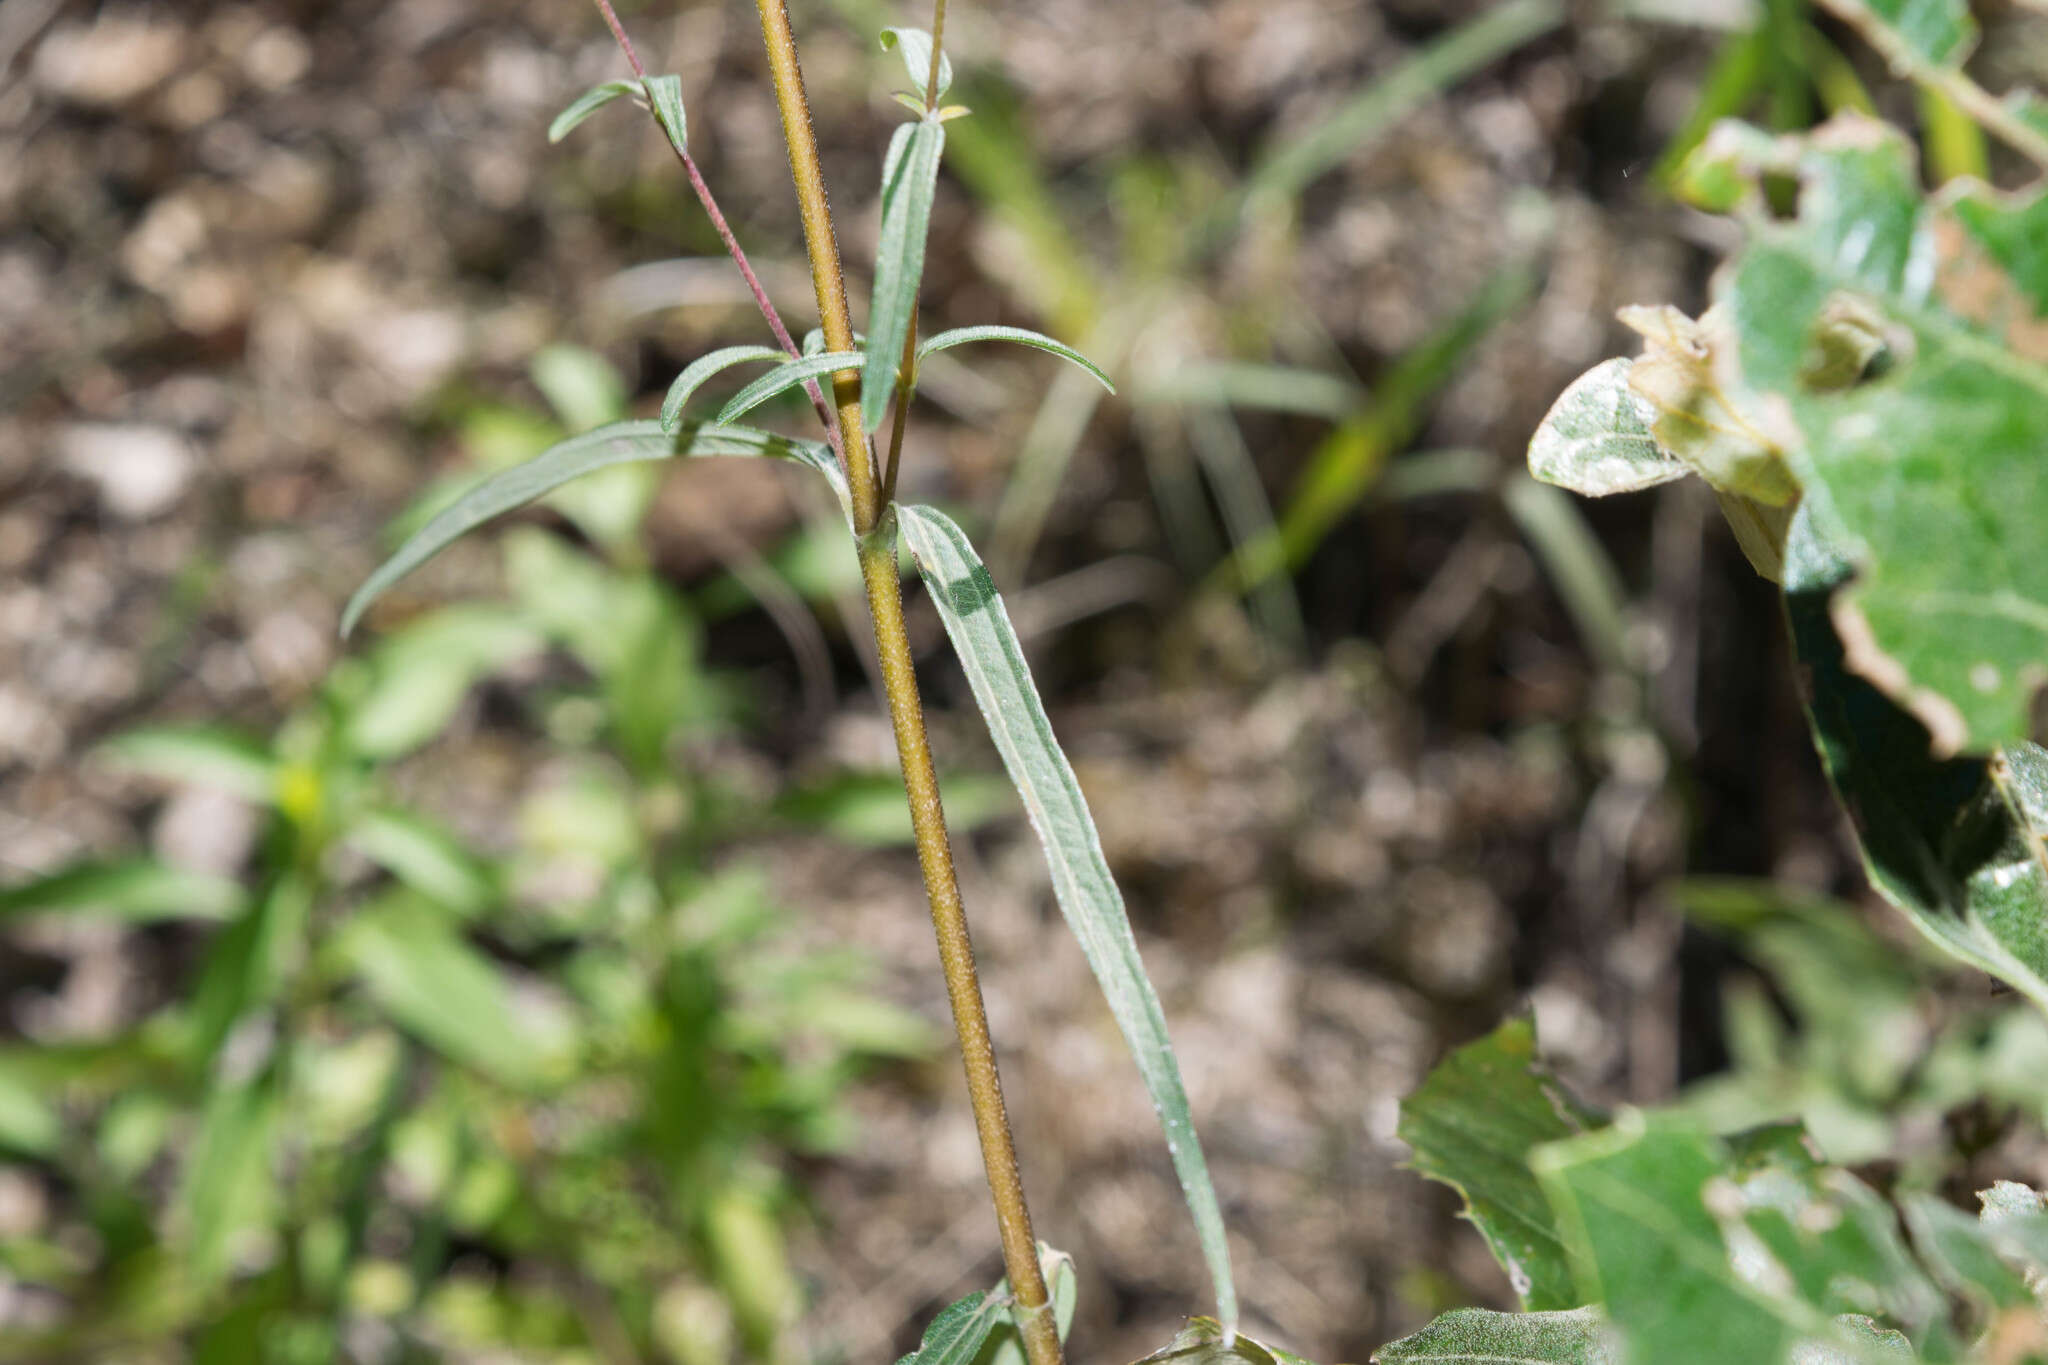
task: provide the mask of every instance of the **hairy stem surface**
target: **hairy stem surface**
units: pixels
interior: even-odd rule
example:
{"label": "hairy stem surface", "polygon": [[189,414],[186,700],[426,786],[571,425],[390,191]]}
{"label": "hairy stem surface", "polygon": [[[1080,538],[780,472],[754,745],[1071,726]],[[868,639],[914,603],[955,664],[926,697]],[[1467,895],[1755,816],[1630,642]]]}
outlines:
{"label": "hairy stem surface", "polygon": [[[919,858],[998,1225],[1006,1271],[1019,1307],[1029,1365],[1062,1365],[1062,1357],[1020,1177],[926,731],[903,614],[894,518],[883,503],[861,416],[857,371],[832,376],[861,565]],[[757,0],[809,253],[826,346],[835,352],[855,349],[842,268],[819,163],[811,117],[785,0]]]}

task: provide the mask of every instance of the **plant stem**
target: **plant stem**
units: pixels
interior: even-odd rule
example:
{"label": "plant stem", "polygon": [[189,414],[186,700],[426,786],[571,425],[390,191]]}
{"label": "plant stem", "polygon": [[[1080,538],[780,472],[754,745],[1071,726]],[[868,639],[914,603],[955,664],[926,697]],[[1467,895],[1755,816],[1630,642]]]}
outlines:
{"label": "plant stem", "polygon": [[928,116],[935,110],[939,92],[939,81],[943,56],[943,31],[947,0],[934,0],[934,15],[931,36],[931,51],[925,91],[925,111]]}
{"label": "plant stem", "polygon": [[895,497],[900,455],[914,384],[918,331],[914,306],[907,331],[894,400],[890,440],[882,481],[881,499],[884,506],[891,505]]}
{"label": "plant stem", "polygon": [[[688,150],[670,145],[677,155],[696,196],[742,276],[779,345],[792,357],[800,356],[800,351],[753,269]],[[646,72],[636,50],[608,0],[594,0],[638,80],[645,81]],[[839,429],[816,381],[805,381],[804,388],[820,418],[844,472],[847,460],[840,446]]]}
{"label": "plant stem", "polygon": [[[833,376],[863,575],[918,853],[998,1226],[1005,1267],[1018,1307],[1025,1351],[1031,1365],[1063,1365],[1061,1352],[1022,1186],[928,741],[902,608],[894,516],[881,501],[862,421],[856,373],[847,370]],[[757,0],[828,349],[852,350],[853,336],[840,258],[819,165],[813,126],[785,0]]]}

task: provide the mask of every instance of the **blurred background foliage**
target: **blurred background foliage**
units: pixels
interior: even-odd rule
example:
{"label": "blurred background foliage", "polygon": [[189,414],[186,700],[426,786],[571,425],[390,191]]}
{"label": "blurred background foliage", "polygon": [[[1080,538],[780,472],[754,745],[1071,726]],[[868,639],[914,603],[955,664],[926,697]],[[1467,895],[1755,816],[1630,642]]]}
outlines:
{"label": "blurred background foliage", "polygon": [[[547,118],[619,60],[582,0],[191,4],[8,0],[0,38],[0,1358],[135,1361],[871,1359],[910,1348],[930,1310],[998,1273],[857,598],[855,565],[813,488],[747,462],[613,470],[445,556],[380,607],[354,650],[333,639],[338,604],[391,541],[474,478],[603,420],[650,412],[683,362],[762,330],[687,189],[642,121],[612,114],[550,152]],[[905,454],[906,495],[950,507],[982,539],[1096,812],[1173,1024],[1232,1229],[1251,1323],[1314,1359],[1356,1358],[1448,1306],[1509,1298],[1451,1197],[1399,1169],[1398,1102],[1446,1051],[1528,1004],[1553,1066],[1600,1102],[1668,1098],[1761,1119],[1799,1113],[1835,1160],[1909,1167],[1915,1183],[2048,1182],[2036,1016],[1923,958],[1869,900],[1801,722],[1775,604],[1694,485],[1589,507],[1521,473],[1527,435],[1565,382],[1624,343],[1617,305],[1699,301],[1721,229],[1669,200],[1677,159],[1725,114],[1789,128],[1870,106],[1920,132],[1930,176],[2011,173],[1952,110],[1903,88],[1804,2],[1053,1],[958,8],[947,24],[959,78],[925,284],[926,329],[995,319],[1044,328],[1108,368],[1120,396],[1030,353],[931,361]],[[1041,1233],[1080,1264],[1078,1350],[1133,1360],[1169,1338],[1202,1283],[1149,1114],[1077,958],[1052,932],[1044,874],[954,674],[929,669],[940,754]],[[795,326],[811,303],[751,13],[653,2],[620,6],[654,63],[681,74],[697,157]],[[797,15],[848,259],[868,259],[893,68],[871,35],[923,13],[842,0]],[[1987,81],[2043,67],[2048,19],[1994,6]]]}

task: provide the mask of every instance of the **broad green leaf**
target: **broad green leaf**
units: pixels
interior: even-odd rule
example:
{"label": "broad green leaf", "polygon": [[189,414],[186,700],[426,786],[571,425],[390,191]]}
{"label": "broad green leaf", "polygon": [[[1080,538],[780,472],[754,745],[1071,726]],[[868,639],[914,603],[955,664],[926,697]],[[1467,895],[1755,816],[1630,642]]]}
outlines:
{"label": "broad green leaf", "polygon": [[943,1309],[924,1331],[918,1349],[899,1358],[898,1365],[969,1365],[995,1325],[1003,1306],[1002,1299],[982,1291],[976,1291]]}
{"label": "broad green leaf", "polygon": [[837,490],[843,487],[834,459],[822,443],[798,441],[749,428],[686,423],[673,434],[664,432],[659,421],[627,421],[570,438],[529,461],[480,482],[429,521],[359,587],[342,613],[341,632],[345,637],[360,620],[364,610],[395,583],[475,526],[534,500],[591,471],[633,461],[710,456],[770,456],[793,459],[825,474]]}
{"label": "broad green leaf", "polygon": [[1168,1346],[1143,1358],[1137,1365],[1309,1365],[1302,1357],[1223,1328],[1215,1319],[1197,1316],[1189,1319],[1187,1325]]}
{"label": "broad green leaf", "polygon": [[[1797,219],[1753,224],[1751,244],[1723,276],[1719,291],[1739,334],[1742,377],[1753,390],[1784,399],[1802,442],[1788,454],[1819,532],[1855,569],[1832,605],[1854,668],[1922,719],[1941,753],[1982,752],[2030,737],[2032,702],[2048,675],[2048,554],[2039,553],[2038,528],[2048,523],[2048,480],[2041,477],[2040,451],[2048,446],[2048,365],[2025,294],[1945,207],[1923,201],[1907,142],[1883,124],[1845,117],[1796,145],[1801,189]],[[1826,342],[1847,324],[1877,340],[1868,373],[1841,382],[1826,370]]]}
{"label": "broad green leaf", "polygon": [[437,735],[451,719],[472,687],[496,670],[539,652],[544,642],[540,632],[519,613],[506,607],[478,604],[449,607],[427,614],[380,642],[372,658],[372,681],[347,714],[346,735],[357,753],[373,758],[392,758],[412,750]]}
{"label": "broad green leaf", "polygon": [[13,1064],[13,1059],[0,1059],[0,1149],[27,1156],[49,1156],[57,1150],[65,1135],[62,1118],[31,1066]]}
{"label": "broad green leaf", "polygon": [[1460,1309],[1445,1313],[1418,1332],[1380,1348],[1371,1358],[1373,1365],[1621,1365],[1622,1355],[1614,1333],[1594,1307],[1557,1311],[1503,1313],[1480,1309]]}
{"label": "broad green leaf", "polygon": [[928,90],[932,53],[932,36],[928,30],[911,27],[884,28],[879,36],[883,49],[899,49],[907,71],[917,95],[935,101],[943,97],[952,84],[953,72],[949,57],[942,51],[939,56],[938,89],[934,92]]}
{"label": "broad green leaf", "polygon": [[256,803],[269,803],[275,797],[276,765],[268,749],[255,739],[221,726],[150,726],[127,731],[102,744],[97,751],[126,768],[158,778],[213,787]]}
{"label": "broad green leaf", "polygon": [[249,1079],[216,1075],[206,1099],[181,1182],[179,1206],[185,1231],[184,1256],[190,1276],[201,1285],[210,1286],[226,1276],[253,1239],[269,1231],[280,1210],[272,1148],[279,1116],[279,1080],[273,1067]]}
{"label": "broad green leaf", "polygon": [[721,424],[733,421],[769,399],[807,381],[837,372],[859,369],[863,359],[861,352],[826,352],[818,355],[789,360],[748,384],[729,400],[716,419]]}
{"label": "broad green leaf", "polygon": [[[1041,1274],[1047,1285],[1057,1337],[1063,1342],[1068,1338],[1077,1304],[1078,1285],[1073,1258],[1041,1241],[1037,1246]],[[998,1320],[981,1350],[973,1359],[975,1365],[1026,1365],[1027,1358],[1023,1347],[1021,1312],[1014,1304],[1006,1275],[990,1293],[990,1298],[1008,1307],[1010,1311]]]}
{"label": "broad green leaf", "polygon": [[1557,1310],[1586,1302],[1575,1290],[1570,1262],[1550,1208],[1529,1164],[1530,1153],[1541,1144],[1587,1131],[1600,1117],[1573,1099],[1536,1060],[1534,1028],[1528,1019],[1509,1019],[1484,1038],[1457,1050],[1438,1065],[1415,1093],[1402,1102],[1398,1136],[1413,1148],[1412,1169],[1459,1190],[1469,1218],[1480,1230],[1527,1310]]}
{"label": "broad green leaf", "polygon": [[1635,491],[1663,484],[1686,474],[1688,467],[1660,449],[1650,430],[1656,413],[1629,388],[1628,377],[1633,361],[1617,357],[1601,363],[1575,381],[1561,394],[1533,435],[1527,452],[1530,471],[1537,479],[1589,496]]}
{"label": "broad green leaf", "polygon": [[2000,1236],[2005,1224],[1983,1222],[1929,1194],[1909,1194],[1900,1203],[1922,1257],[1950,1289],[1991,1308],[2036,1310],[2038,1305],[2019,1263],[2024,1263],[2023,1249],[2013,1239]]}
{"label": "broad green leaf", "polygon": [[235,882],[218,876],[175,868],[145,856],[118,861],[84,863],[0,889],[0,918],[34,914],[60,914],[83,917],[100,916],[135,922],[177,919],[220,920],[231,918],[243,905],[243,892]]}
{"label": "broad green leaf", "polygon": [[1958,65],[1976,43],[1978,29],[1965,0],[1850,0],[1850,4],[1866,9],[1889,28],[1918,57],[1934,66]]}
{"label": "broad green leaf", "polygon": [[1810,500],[1795,514],[1786,546],[1785,602],[1795,654],[1808,679],[1807,712],[1829,779],[1853,818],[1870,880],[1930,941],[1954,956],[2006,981],[2048,1010],[2048,866],[2043,865],[2043,838],[2048,820],[2029,797],[2044,761],[2032,745],[2017,745],[1995,757],[1936,757],[1927,725],[1853,667],[1836,624],[1835,597],[1853,570],[1818,532]]}
{"label": "broad green leaf", "polygon": [[501,1083],[521,1089],[536,1087],[558,1074],[567,1059],[559,1043],[529,1025],[502,970],[454,932],[445,919],[421,903],[401,896],[383,900],[357,913],[341,930],[333,951],[352,968],[370,994],[394,1021],[461,1065],[470,1066]]}
{"label": "broad green leaf", "polygon": [[863,429],[876,432],[888,407],[898,379],[897,371],[914,316],[924,263],[928,225],[946,134],[944,126],[936,121],[904,125],[892,141],[882,189],[881,222],[873,280],[861,388]]}
{"label": "broad green leaf", "polygon": [[948,330],[920,342],[916,354],[919,362],[934,353],[967,343],[983,341],[1007,341],[1037,348],[1069,360],[1097,379],[1109,393],[1115,393],[1115,386],[1105,372],[1077,351],[1039,333],[1027,329],[996,325],[982,325]]}
{"label": "broad green leaf", "polygon": [[677,155],[687,156],[687,125],[681,97],[681,78],[677,74],[644,77],[642,84],[651,110]]}
{"label": "broad green leaf", "polygon": [[625,80],[614,80],[601,83],[587,91],[562,110],[551,123],[548,130],[548,140],[552,143],[559,142],[589,117],[614,99],[636,93],[640,88],[636,82]]}
{"label": "broad green leaf", "polygon": [[739,345],[719,349],[697,359],[683,369],[666,393],[660,415],[663,431],[673,432],[689,399],[706,380],[724,369],[746,362],[786,359],[785,353],[778,348],[759,345]]}
{"label": "broad green leaf", "polygon": [[1014,630],[988,572],[958,526],[931,507],[908,506],[901,510],[902,533],[941,617],[1001,757],[1046,854],[1058,903],[1105,995],[1153,1102],[1210,1270],[1221,1318],[1233,1332],[1238,1309],[1221,1214],[1194,1126],[1157,995],[1146,976],[1123,906],[1080,787],[1046,716]]}
{"label": "broad green leaf", "polygon": [[482,913],[496,901],[500,890],[491,869],[462,846],[448,831],[416,813],[392,808],[374,808],[363,813],[350,828],[347,839],[351,847],[418,892],[445,907],[467,917]]}

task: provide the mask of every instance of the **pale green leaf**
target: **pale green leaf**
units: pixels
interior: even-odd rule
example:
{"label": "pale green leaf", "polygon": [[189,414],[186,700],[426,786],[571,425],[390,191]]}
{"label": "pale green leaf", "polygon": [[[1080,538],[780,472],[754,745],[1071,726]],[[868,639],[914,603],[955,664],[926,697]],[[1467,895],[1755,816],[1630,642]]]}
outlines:
{"label": "pale green leaf", "polygon": [[892,27],[881,30],[880,42],[883,49],[899,49],[911,82],[918,95],[935,101],[943,97],[954,79],[949,57],[942,51],[939,55],[938,87],[936,92],[928,91],[932,51],[932,36],[928,30],[912,27]]}
{"label": "pale green leaf", "polygon": [[341,631],[346,636],[368,607],[391,586],[469,530],[499,515],[524,505],[589,472],[625,462],[708,456],[770,456],[795,460],[822,472],[839,490],[844,487],[830,451],[820,443],[798,441],[749,428],[686,424],[671,435],[656,421],[621,422],[566,440],[531,460],[481,481],[430,520],[358,588],[342,614]]}
{"label": "pale green leaf", "polygon": [[687,125],[681,97],[681,77],[672,74],[646,77],[642,82],[651,109],[674,150],[680,155],[687,155]]}
{"label": "pale green leaf", "polygon": [[1027,329],[996,325],[980,325],[949,330],[923,340],[916,349],[919,362],[934,353],[972,342],[987,341],[1007,341],[1032,347],[1052,353],[1077,365],[1098,380],[1109,393],[1114,393],[1116,388],[1106,373],[1080,353],[1042,334]]}
{"label": "pale green leaf", "polygon": [[1660,449],[1650,430],[1656,414],[1627,385],[1632,362],[1625,357],[1602,362],[1573,382],[1558,398],[1531,438],[1527,457],[1532,474],[1539,480],[1591,496],[1646,489],[1684,476],[1689,468]]}
{"label": "pale green leaf", "polygon": [[950,1305],[939,1313],[926,1329],[916,1350],[900,1358],[898,1365],[968,1365],[974,1358],[998,1320],[1003,1303],[997,1296],[977,1290]]}
{"label": "pale green leaf", "polygon": [[463,847],[448,831],[420,815],[399,809],[377,808],[364,812],[349,829],[348,845],[407,885],[441,905],[466,916],[480,914],[498,898],[498,885],[490,867]]}
{"label": "pale green leaf", "polygon": [[578,126],[601,108],[615,99],[635,93],[640,88],[635,82],[626,80],[606,81],[591,88],[562,110],[550,124],[547,136],[551,143],[559,142]]}
{"label": "pale green leaf", "polygon": [[125,768],[157,778],[213,787],[255,803],[268,803],[275,797],[276,765],[266,746],[239,732],[222,727],[201,725],[197,726],[150,726],[127,731],[105,742],[97,751]]}
{"label": "pale green leaf", "polygon": [[134,922],[181,919],[220,920],[232,917],[243,906],[243,893],[235,882],[219,876],[179,869],[145,857],[119,861],[80,863],[54,873],[0,889],[0,917],[34,914],[61,914],[80,917],[103,917]]}
{"label": "pale green leaf", "polygon": [[929,219],[946,135],[943,125],[933,121],[906,125],[892,142],[882,190],[882,214],[873,281],[861,389],[863,427],[871,433],[879,427],[898,381],[897,371],[914,316],[924,263]]}
{"label": "pale green leaf", "polygon": [[1480,1309],[1460,1309],[1445,1313],[1418,1332],[1380,1348],[1371,1358],[1373,1365],[1621,1365],[1622,1357],[1615,1335],[1594,1307],[1557,1311],[1503,1313]]}
{"label": "pale green leaf", "polygon": [[759,345],[737,345],[716,350],[691,362],[677,377],[666,393],[659,417],[663,430],[672,432],[676,427],[686,404],[700,386],[711,377],[724,369],[747,362],[786,359],[785,353],[777,348]]}
{"label": "pale green leaf", "polygon": [[1977,27],[1965,0],[1861,0],[1862,6],[1894,32],[1916,56],[1935,66],[1958,65],[1976,43]]}
{"label": "pale green leaf", "polygon": [[859,369],[863,360],[862,353],[855,352],[828,352],[786,361],[748,384],[729,400],[716,419],[721,424],[733,421],[769,399],[805,382],[838,372]]}
{"label": "pale green leaf", "polygon": [[273,1067],[252,1078],[216,1077],[200,1115],[199,1125],[182,1178],[179,1201],[186,1237],[184,1251],[188,1270],[196,1283],[207,1287],[226,1277],[253,1240],[270,1230],[280,1210],[272,1146],[279,1117],[279,1081]]}
{"label": "pale green leaf", "polygon": [[371,685],[354,702],[345,722],[345,734],[357,753],[385,760],[406,753],[433,738],[448,724],[473,686],[498,670],[541,651],[545,642],[539,629],[515,610],[492,604],[464,604],[426,614],[380,642],[372,657]]}
{"label": "pale green leaf", "polygon": [[1221,1213],[1194,1126],[1157,995],[1146,976],[1123,906],[1078,782],[1052,731],[1013,628],[988,572],[959,528],[935,508],[911,505],[901,510],[902,532],[938,610],[1001,757],[1045,851],[1058,903],[1108,1001],[1154,1104],[1208,1264],[1222,1320],[1234,1331],[1237,1307]]}
{"label": "pale green leaf", "polygon": [[1530,1153],[1543,1143],[1581,1133],[1598,1123],[1600,1117],[1570,1096],[1536,1061],[1534,1026],[1526,1019],[1509,1019],[1484,1038],[1457,1050],[1438,1065],[1417,1091],[1402,1102],[1398,1136],[1413,1148],[1412,1169],[1457,1189],[1465,1201],[1467,1216],[1480,1230],[1526,1309],[1561,1310],[1584,1302],[1575,1289],[1570,1261],[1546,1199],[1529,1164]]}

